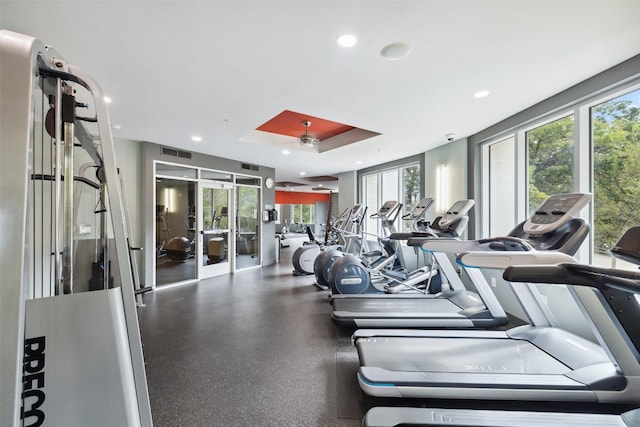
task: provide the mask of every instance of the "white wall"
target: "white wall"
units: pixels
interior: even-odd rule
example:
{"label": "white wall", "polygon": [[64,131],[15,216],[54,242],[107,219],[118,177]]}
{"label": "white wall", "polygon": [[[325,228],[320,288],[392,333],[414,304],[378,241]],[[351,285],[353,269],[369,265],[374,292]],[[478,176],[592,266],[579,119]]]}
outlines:
{"label": "white wall", "polygon": [[341,212],[348,208],[354,207],[358,199],[357,188],[357,171],[350,171],[348,172],[340,173],[338,176],[338,185],[339,189],[338,198],[338,205],[337,210],[334,206],[334,212]]}
{"label": "white wall", "polygon": [[[117,165],[120,171],[124,186],[124,193],[133,235],[131,245],[138,247],[144,247],[143,219],[144,181],[144,171],[142,157],[142,143],[138,141],[127,140],[123,139],[115,139],[114,142]],[[143,265],[144,257],[143,253],[137,253],[136,259],[140,276],[140,283],[146,285]],[[143,249],[154,251],[153,247]]]}
{"label": "white wall", "polygon": [[442,213],[452,205],[457,200],[468,198],[467,179],[468,175],[467,152],[467,143],[466,139],[460,139],[455,141],[428,151],[425,154],[424,181],[424,195],[427,197],[432,197],[436,198],[436,209],[438,214]]}

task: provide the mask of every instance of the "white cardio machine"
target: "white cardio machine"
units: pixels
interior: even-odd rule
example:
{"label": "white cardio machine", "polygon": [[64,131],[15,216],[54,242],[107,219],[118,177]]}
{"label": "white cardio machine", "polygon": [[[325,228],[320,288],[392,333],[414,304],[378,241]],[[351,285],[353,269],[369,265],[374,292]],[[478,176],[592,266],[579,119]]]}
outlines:
{"label": "white cardio machine", "polygon": [[[637,349],[628,345],[629,337],[620,331],[619,322],[597,294],[590,289],[578,286],[561,287],[554,284],[515,283],[511,284],[529,320],[529,324],[515,327],[506,331],[452,330],[417,331],[413,330],[358,330],[353,335],[360,359],[358,381],[365,392],[373,396],[487,400],[568,401],[635,404],[640,402],[640,368]],[[540,230],[586,205],[589,199],[588,195],[574,194],[551,197],[530,220],[525,229]],[[581,336],[560,326],[558,315],[573,309],[590,336]],[[498,250],[497,254],[502,255],[510,251]],[[555,314],[553,308],[561,310]]]}
{"label": "white cardio machine", "polygon": [[[608,331],[613,336],[622,340],[620,346],[628,346],[631,358],[625,361],[617,368],[621,371],[626,372],[637,370],[640,345],[640,337],[637,326],[637,320],[640,316],[640,272],[602,268],[576,264],[561,264],[553,266],[539,265],[509,267],[504,274],[511,280],[535,282],[552,282],[573,285],[579,293],[596,295],[602,306],[601,314],[617,319],[610,325],[617,329]],[[374,407],[367,412],[363,421],[364,427],[403,426],[473,426],[530,427],[543,425],[549,427],[584,426],[630,427],[640,425],[640,408],[626,411],[620,414],[614,413],[592,413],[587,411],[575,412],[516,410],[497,410],[391,407]],[[634,227],[626,232],[611,252],[615,257],[640,265],[640,227]],[[630,379],[637,384],[637,379]]]}
{"label": "white cardio machine", "polygon": [[[416,285],[423,281],[429,281],[432,277],[432,266],[420,268],[408,274],[389,271],[381,272],[386,278],[391,277],[398,281],[397,287],[413,286],[413,292],[346,294],[332,296],[332,321],[339,325],[349,327],[368,327],[436,328],[440,327],[457,328],[486,328],[504,325],[509,321],[506,314],[478,269],[462,267],[473,286],[473,291],[467,288],[445,252],[432,253],[437,264],[439,280],[443,276],[449,283],[441,292],[429,293],[430,286],[417,290]],[[445,236],[447,231],[460,230],[456,225],[461,222],[464,226],[468,220],[467,212],[473,205],[473,200],[460,200],[454,204],[438,223]],[[411,247],[414,240],[418,245],[427,240],[437,240],[437,230],[419,236],[413,234],[408,240]]]}
{"label": "white cardio machine", "polygon": [[333,230],[337,236],[337,242],[331,244],[318,242],[308,226],[307,233],[309,238],[309,242],[296,249],[292,256],[293,274],[295,276],[314,274],[314,264],[316,259],[323,251],[332,249],[339,250],[348,249],[353,246],[353,240],[358,237],[355,232],[359,226],[365,211],[364,207],[360,204],[356,204],[351,209],[347,209],[336,219]]}

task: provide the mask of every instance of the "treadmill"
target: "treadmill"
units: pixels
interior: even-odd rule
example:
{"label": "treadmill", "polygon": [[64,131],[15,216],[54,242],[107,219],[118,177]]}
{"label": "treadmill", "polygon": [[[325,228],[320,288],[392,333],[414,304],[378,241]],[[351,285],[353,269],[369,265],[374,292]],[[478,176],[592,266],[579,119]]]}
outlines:
{"label": "treadmill", "polygon": [[[455,268],[451,265],[447,253],[454,254],[472,250],[497,251],[502,254],[501,262],[510,259],[509,254],[525,252],[531,257],[552,257],[554,262],[569,262],[588,234],[588,228],[581,219],[574,218],[575,214],[590,201],[590,194],[575,193],[575,194],[550,197],[528,220],[519,224],[506,236],[475,241],[461,241],[456,238],[441,237],[437,238],[413,237],[409,239],[408,245],[417,244],[436,258],[441,273],[449,280],[451,290],[435,294],[353,295],[334,297],[332,320],[338,325],[362,328],[491,328],[508,324],[508,318],[487,281],[480,270],[472,265],[459,265],[477,292],[467,290]],[[457,201],[442,219],[449,225],[461,219],[460,214],[465,215],[469,208],[468,201]],[[519,298],[528,298],[521,290]]]}
{"label": "treadmill", "polygon": [[[544,425],[550,427],[562,427],[570,425],[595,426],[640,426],[640,408],[627,411],[621,414],[552,412],[495,410],[389,407],[375,407],[368,411],[363,421],[363,426],[368,427],[397,426],[434,426],[447,425],[520,427]],[[524,266],[508,267],[506,274],[510,280],[523,280],[534,282],[553,281],[559,283],[592,288],[585,291],[598,295],[603,306],[616,320],[619,334],[636,357],[635,365],[638,364],[638,350],[640,346],[640,335],[637,330],[637,320],[640,316],[640,273],[623,270],[618,270],[579,265],[562,264],[558,266]],[[616,257],[640,265],[640,227],[634,227],[626,232],[611,253]]]}
{"label": "treadmill", "polygon": [[[447,279],[450,289],[433,294],[421,291],[399,293],[357,294],[332,294],[333,311],[331,317],[335,324],[348,327],[400,327],[404,328],[443,327],[460,328],[493,327],[507,324],[508,318],[481,273],[476,269],[463,268],[478,292],[469,291],[462,281],[458,272],[444,252],[438,252],[432,254],[438,266],[439,273]],[[468,221],[467,213],[474,204],[473,200],[459,200],[440,218],[435,220],[433,228],[428,231],[415,231],[411,233],[394,233],[390,236],[396,240],[408,240],[408,246],[418,246],[427,239],[439,239],[438,235],[456,236],[463,231]],[[430,276],[431,266],[424,269],[424,278]],[[404,284],[398,283],[393,288],[401,288]],[[382,272],[384,277],[395,272]]]}
{"label": "treadmill", "polygon": [[[565,271],[573,271],[570,262],[559,266],[536,267],[525,275],[515,275],[526,267],[510,267],[505,273],[505,280],[530,282],[511,284],[531,323],[504,331],[424,330],[359,330],[352,335],[361,361],[357,379],[361,387],[368,395],[391,397],[495,400],[551,401],[636,404],[640,402],[640,354],[638,347],[640,330],[620,327],[625,322],[612,307],[613,301],[604,302],[603,293],[577,283],[564,281],[575,286],[559,286],[551,283],[559,282]],[[535,230],[578,209],[588,195],[573,194],[551,197],[534,215],[523,229]],[[560,304],[562,310],[575,310],[593,335],[587,338],[562,328],[549,303]],[[628,296],[628,302],[636,323],[639,315],[637,299]],[[564,293],[557,301],[546,298],[547,287]],[[501,246],[498,255],[508,252]],[[607,284],[622,280],[607,279]]]}

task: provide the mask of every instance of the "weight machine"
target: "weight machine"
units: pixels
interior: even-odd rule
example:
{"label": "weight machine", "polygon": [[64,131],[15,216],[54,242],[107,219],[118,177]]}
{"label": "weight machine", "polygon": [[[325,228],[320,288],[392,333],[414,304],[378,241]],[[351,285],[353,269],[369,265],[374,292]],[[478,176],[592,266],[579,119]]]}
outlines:
{"label": "weight machine", "polygon": [[[140,286],[133,244],[121,179],[117,168],[108,114],[102,91],[96,82],[37,39],[2,29],[0,37],[0,207],[3,238],[0,247],[0,316],[2,327],[0,331],[0,425],[8,427],[61,426],[153,426],[136,309],[136,293],[144,289]],[[92,198],[74,188],[93,187]],[[95,168],[95,177],[85,177],[83,172]],[[99,289],[89,292],[91,279]],[[92,165],[84,170],[75,165]]]}

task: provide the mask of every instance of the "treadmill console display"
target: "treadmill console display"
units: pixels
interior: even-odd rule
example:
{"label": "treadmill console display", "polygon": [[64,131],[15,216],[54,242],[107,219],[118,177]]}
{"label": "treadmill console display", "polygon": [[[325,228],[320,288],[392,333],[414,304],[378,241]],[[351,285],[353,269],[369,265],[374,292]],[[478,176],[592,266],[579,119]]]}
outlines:
{"label": "treadmill console display", "polygon": [[350,216],[352,219],[355,218],[359,218],[362,214],[362,205],[360,204],[355,204],[351,210]]}
{"label": "treadmill console display", "polygon": [[397,208],[398,202],[396,201],[386,201],[382,206],[377,213],[377,217],[382,218],[384,218],[388,216],[392,212]]}
{"label": "treadmill console display", "polygon": [[547,199],[524,224],[523,229],[526,233],[533,235],[539,235],[554,231],[564,224],[570,219],[578,214],[581,209],[588,204],[591,199],[591,195],[587,193],[572,193],[552,196]]}
{"label": "treadmill console display", "polygon": [[451,224],[467,214],[469,210],[473,207],[475,202],[470,199],[466,199],[455,202],[451,207],[442,217],[438,223],[438,227],[442,229],[446,228]]}
{"label": "treadmill console display", "polygon": [[413,218],[419,218],[426,211],[432,206],[435,201],[435,199],[431,198],[423,198],[423,199],[419,201],[412,211],[410,217]]}

